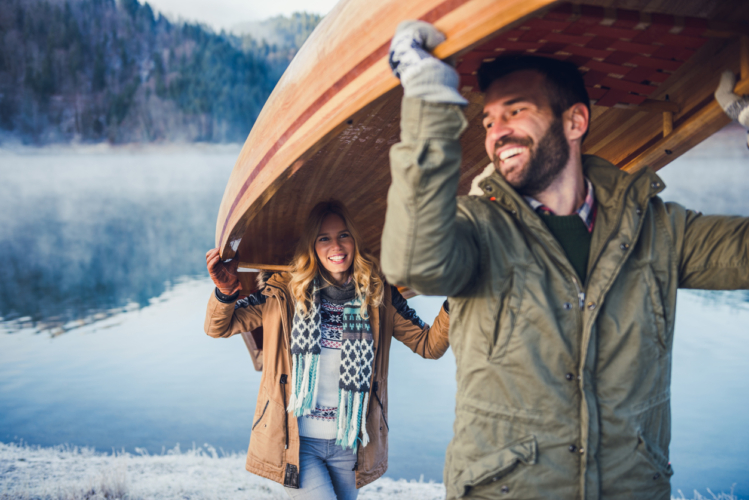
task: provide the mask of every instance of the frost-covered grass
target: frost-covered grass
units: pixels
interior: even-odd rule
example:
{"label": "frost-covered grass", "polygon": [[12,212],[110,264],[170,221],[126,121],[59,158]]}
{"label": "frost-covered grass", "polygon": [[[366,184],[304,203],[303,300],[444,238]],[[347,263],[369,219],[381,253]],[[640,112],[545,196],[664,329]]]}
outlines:
{"label": "frost-covered grass", "polygon": [[[149,455],[143,450],[136,449],[136,453],[117,452],[110,454],[98,453],[89,448],[62,446],[45,448],[12,443],[0,443],[0,500],[147,500],[154,499],[173,500],[288,499],[282,486],[249,473],[244,468],[245,458],[244,454],[226,453],[207,445],[183,451],[178,446],[160,455]],[[383,478],[361,490],[359,500],[433,500],[445,498],[442,484],[399,481]]]}
{"label": "frost-covered grass", "polygon": [[[0,443],[0,500],[176,500],[287,499],[283,486],[244,471],[244,455],[223,452],[207,445],[183,451],[178,446],[159,455],[151,455],[137,448],[135,454],[125,452],[99,453],[89,448],[59,446],[46,448],[13,443]],[[359,500],[440,500],[445,498],[444,486],[440,484],[381,478],[360,491]],[[709,489],[706,497],[695,491],[693,497],[687,497],[681,492],[671,500],[740,500],[732,494],[713,494]]]}

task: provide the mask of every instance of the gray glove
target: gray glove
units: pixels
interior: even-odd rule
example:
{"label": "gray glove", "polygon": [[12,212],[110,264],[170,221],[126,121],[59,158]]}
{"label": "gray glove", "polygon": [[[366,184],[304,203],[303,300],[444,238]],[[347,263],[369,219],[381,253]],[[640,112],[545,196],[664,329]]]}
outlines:
{"label": "gray glove", "polygon": [[[723,72],[718,86],[714,94],[717,101],[724,111],[731,119],[736,120],[742,125],[749,129],[749,96],[745,95],[741,96],[737,95],[734,91],[736,80],[733,72],[728,70]],[[747,147],[749,147],[749,136],[747,136]]]}
{"label": "gray glove", "polygon": [[429,23],[411,20],[402,22],[398,27],[391,43],[389,55],[389,62],[394,75],[400,79],[406,97],[415,97],[431,102],[451,103],[465,106],[467,102],[457,90],[460,78],[456,70],[451,66],[432,56],[429,52],[445,40],[445,36]]}

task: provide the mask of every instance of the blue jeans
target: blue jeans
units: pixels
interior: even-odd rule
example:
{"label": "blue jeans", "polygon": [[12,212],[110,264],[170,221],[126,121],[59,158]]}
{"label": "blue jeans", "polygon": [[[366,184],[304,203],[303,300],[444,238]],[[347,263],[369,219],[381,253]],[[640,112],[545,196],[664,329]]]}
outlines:
{"label": "blue jeans", "polygon": [[291,499],[298,500],[355,500],[358,495],[354,469],[357,457],[350,448],[345,450],[340,446],[335,444],[335,439],[327,440],[300,436],[300,489],[284,488]]}

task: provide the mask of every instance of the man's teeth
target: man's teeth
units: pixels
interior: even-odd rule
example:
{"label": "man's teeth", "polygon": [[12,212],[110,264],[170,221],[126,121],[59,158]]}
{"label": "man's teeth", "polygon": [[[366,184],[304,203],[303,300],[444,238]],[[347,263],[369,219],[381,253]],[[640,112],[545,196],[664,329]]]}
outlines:
{"label": "man's teeth", "polygon": [[505,160],[512,157],[517,155],[523,152],[526,149],[523,147],[517,147],[515,148],[507,149],[500,154],[500,160],[504,161]]}

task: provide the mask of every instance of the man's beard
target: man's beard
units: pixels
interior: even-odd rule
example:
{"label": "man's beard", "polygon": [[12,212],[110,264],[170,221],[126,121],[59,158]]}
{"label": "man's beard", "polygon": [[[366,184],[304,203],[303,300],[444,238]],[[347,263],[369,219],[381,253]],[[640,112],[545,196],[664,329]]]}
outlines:
{"label": "man's beard", "polygon": [[[565,167],[569,157],[569,147],[564,133],[563,124],[561,118],[555,118],[548,128],[544,135],[539,141],[537,147],[533,148],[533,140],[529,138],[519,138],[509,137],[497,142],[496,148],[508,144],[516,144],[528,147],[530,154],[529,162],[524,166],[519,179],[513,182],[507,181],[520,195],[534,196],[548,188]],[[501,173],[500,166],[502,161],[495,154],[493,161],[496,170]]]}

